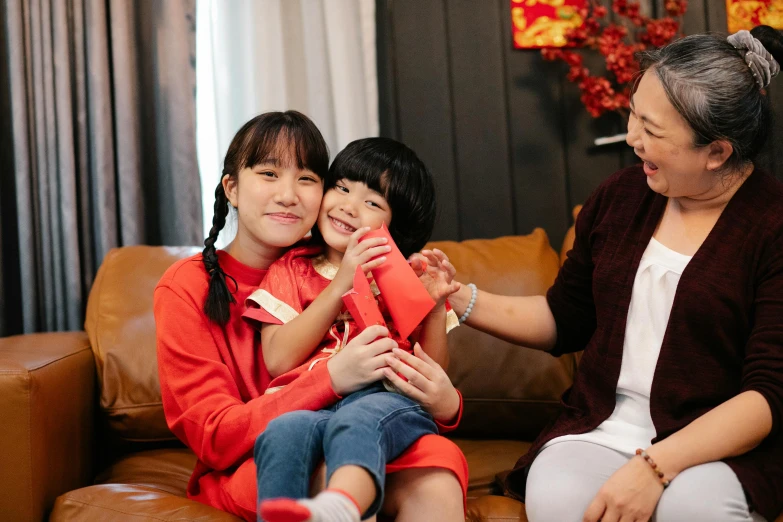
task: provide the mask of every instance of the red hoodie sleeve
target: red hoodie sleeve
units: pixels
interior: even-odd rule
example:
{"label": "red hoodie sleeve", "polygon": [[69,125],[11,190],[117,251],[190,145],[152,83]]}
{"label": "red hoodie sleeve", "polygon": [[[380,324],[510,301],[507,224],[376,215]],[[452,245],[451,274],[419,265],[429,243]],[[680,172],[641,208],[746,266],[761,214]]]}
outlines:
{"label": "red hoodie sleeve", "polygon": [[[340,398],[333,391],[326,365],[319,365],[276,393],[259,396],[247,402],[243,402],[235,379],[227,365],[223,361],[232,354],[221,352],[220,343],[225,344],[224,339],[215,340],[215,336],[222,336],[222,330],[211,323],[186,295],[173,286],[159,285],[154,294],[154,313],[156,321],[158,364],[163,404],[168,426],[197,456],[205,465],[217,470],[229,468],[252,453],[255,440],[271,420],[284,413],[296,410],[317,410],[328,406]],[[262,371],[258,366],[254,366],[256,371]]]}

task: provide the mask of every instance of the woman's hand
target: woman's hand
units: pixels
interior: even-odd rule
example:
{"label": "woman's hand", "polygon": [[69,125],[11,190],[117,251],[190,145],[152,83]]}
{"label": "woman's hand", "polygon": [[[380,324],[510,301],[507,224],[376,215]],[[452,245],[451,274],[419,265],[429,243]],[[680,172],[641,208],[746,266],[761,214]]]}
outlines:
{"label": "woman's hand", "polygon": [[660,481],[648,463],[641,456],[636,456],[615,472],[604,484],[585,512],[583,522],[646,522],[651,518],[663,491],[663,487]]}
{"label": "woman's hand", "polygon": [[418,254],[413,254],[410,259],[411,266],[431,296],[438,306],[443,305],[449,296],[456,292],[460,289],[460,284],[453,281],[457,271],[450,262],[447,256],[441,250],[436,249],[432,250],[424,250]]}
{"label": "woman's hand", "polygon": [[343,294],[353,287],[353,282],[357,267],[361,267],[365,275],[382,264],[386,259],[385,255],[391,251],[391,247],[387,245],[388,240],[383,237],[374,237],[361,242],[360,239],[372,229],[368,227],[363,227],[358,229],[351,235],[338,271],[334,278],[333,282]]}
{"label": "woman's hand", "polygon": [[[398,348],[394,349],[391,355],[385,355],[388,367],[382,370],[385,377],[403,394],[418,403],[437,420],[443,423],[449,423],[459,413],[460,401],[459,395],[442,367],[426,354],[417,342],[414,346],[414,355]],[[403,375],[407,380],[401,379],[398,373]]]}
{"label": "woman's hand", "polygon": [[382,379],[385,375],[384,370],[387,365],[387,353],[397,347],[397,343],[388,337],[389,333],[384,326],[375,325],[367,328],[350,341],[347,345],[326,362],[330,374],[333,390],[337,395],[344,396]]}

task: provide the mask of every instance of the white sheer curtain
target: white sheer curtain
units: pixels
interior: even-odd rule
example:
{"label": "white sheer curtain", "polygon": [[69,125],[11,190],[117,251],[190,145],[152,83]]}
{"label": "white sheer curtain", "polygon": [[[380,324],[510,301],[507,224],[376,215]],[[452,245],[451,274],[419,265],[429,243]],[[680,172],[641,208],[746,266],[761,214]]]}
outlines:
{"label": "white sheer curtain", "polygon": [[[244,122],[261,112],[294,109],[311,117],[323,134],[332,157],[353,139],[378,135],[378,111],[375,36],[375,0],[197,0],[197,118],[198,152],[202,186],[205,235],[211,226],[215,188],[220,178],[223,157],[234,134]],[[224,245],[233,235],[230,230],[220,236]]]}

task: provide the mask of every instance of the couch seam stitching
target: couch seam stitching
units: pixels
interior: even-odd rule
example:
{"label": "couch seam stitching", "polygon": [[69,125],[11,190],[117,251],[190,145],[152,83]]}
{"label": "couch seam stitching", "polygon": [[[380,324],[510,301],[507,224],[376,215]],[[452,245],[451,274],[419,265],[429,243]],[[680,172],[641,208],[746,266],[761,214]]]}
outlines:
{"label": "couch seam stitching", "polygon": [[151,515],[142,515],[121,510],[107,506],[95,503],[91,503],[79,500],[65,497],[67,502],[77,503],[86,506],[90,506],[108,510],[116,513],[120,513],[131,516],[135,517],[151,519],[158,520],[162,522],[166,522],[174,520],[189,520],[181,517],[172,519],[173,518],[162,518]]}
{"label": "couch seam stitching", "polygon": [[30,499],[30,513],[34,512],[35,501],[33,487],[33,482],[32,472],[33,468],[32,443],[32,415],[30,410],[32,406],[31,389],[31,380],[28,371],[25,375],[25,390],[27,401],[27,425],[28,431],[27,435],[28,441],[28,456],[29,468],[31,472],[29,489]]}

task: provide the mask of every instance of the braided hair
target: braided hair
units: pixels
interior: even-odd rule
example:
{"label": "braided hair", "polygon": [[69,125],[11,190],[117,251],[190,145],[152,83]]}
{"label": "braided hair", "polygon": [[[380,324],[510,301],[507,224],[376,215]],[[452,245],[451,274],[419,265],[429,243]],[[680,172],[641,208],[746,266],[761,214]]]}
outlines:
{"label": "braided hair", "polygon": [[221,181],[216,188],[212,226],[205,241],[202,256],[203,263],[209,278],[209,289],[204,305],[204,312],[211,321],[224,326],[230,318],[230,305],[237,302],[226,280],[230,279],[233,283],[233,292],[237,289],[236,280],[224,271],[220,264],[215,245],[220,232],[224,228],[229,211],[229,203],[222,181],[227,175],[231,181],[238,182],[238,171],[257,165],[278,151],[290,154],[299,169],[307,169],[324,178],[328,171],[328,148],[319,130],[308,117],[296,111],[264,113],[255,117],[242,126],[233,138],[225,157]]}

